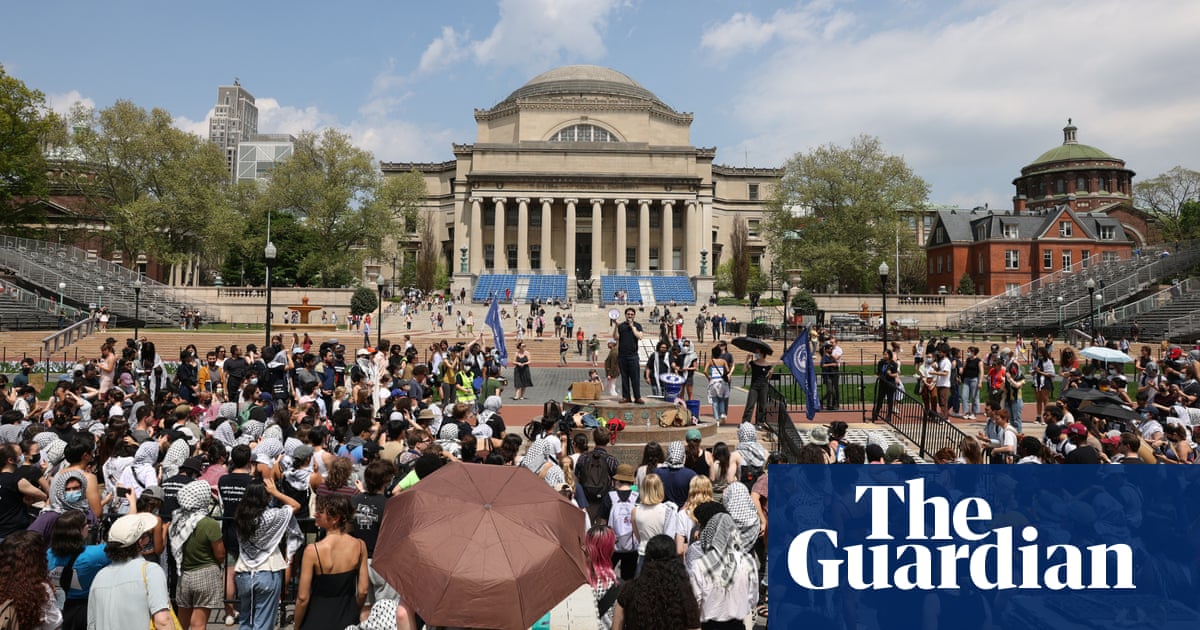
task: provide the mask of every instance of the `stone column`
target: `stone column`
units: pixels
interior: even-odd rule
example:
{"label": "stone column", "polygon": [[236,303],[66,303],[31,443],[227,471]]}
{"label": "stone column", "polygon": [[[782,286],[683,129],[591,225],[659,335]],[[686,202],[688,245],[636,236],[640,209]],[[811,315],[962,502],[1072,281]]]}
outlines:
{"label": "stone column", "polygon": [[684,266],[689,277],[698,275],[700,267],[700,250],[703,249],[701,235],[701,229],[698,204],[695,200],[689,200],[686,204],[686,209],[684,231],[686,243],[684,252],[685,260]]}
{"label": "stone column", "polygon": [[517,198],[518,208],[517,249],[518,247],[518,272],[527,272],[531,269],[530,262],[528,231],[529,227],[528,212],[529,198]]}
{"label": "stone column", "polygon": [[539,198],[542,205],[541,212],[541,238],[540,242],[541,252],[541,269],[545,272],[549,272],[555,270],[554,260],[552,253],[552,224],[551,207],[553,202],[553,198]]}
{"label": "stone column", "polygon": [[480,274],[484,271],[482,224],[482,206],[483,199],[479,197],[471,197],[469,201],[471,205],[470,214],[470,231],[468,235],[468,241],[470,264],[469,268],[472,273]]}
{"label": "stone column", "polygon": [[651,201],[647,199],[638,200],[639,208],[639,228],[638,251],[638,273],[643,274],[647,272],[649,268],[649,253],[650,233],[649,208]]}
{"label": "stone column", "polygon": [[602,238],[602,210],[604,199],[591,199],[592,209],[592,231],[591,236],[592,258],[592,277],[598,277],[602,275],[604,270],[603,265],[602,249],[603,245]]}
{"label": "stone column", "polygon": [[576,205],[579,199],[569,198],[564,200],[566,204],[565,249],[565,270],[570,280],[576,278]]}
{"label": "stone column", "polygon": [[494,260],[493,273],[507,273],[507,262],[505,246],[505,206],[506,198],[501,197],[493,198],[494,206]]}
{"label": "stone column", "polygon": [[674,200],[662,200],[662,213],[660,224],[662,227],[662,236],[660,256],[660,270],[669,271],[673,270],[673,208]]}
{"label": "stone column", "polygon": [[626,207],[628,203],[627,199],[616,199],[616,236],[615,241],[616,253],[615,268],[618,272],[623,274],[626,270],[627,228]]}

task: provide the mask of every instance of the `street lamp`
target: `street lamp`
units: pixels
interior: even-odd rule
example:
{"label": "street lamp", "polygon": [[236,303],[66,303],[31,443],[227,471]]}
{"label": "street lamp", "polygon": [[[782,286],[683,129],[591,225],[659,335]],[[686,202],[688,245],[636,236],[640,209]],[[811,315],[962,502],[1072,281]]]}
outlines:
{"label": "street lamp", "polygon": [[58,301],[61,309],[63,301],[63,294],[65,289],[67,285],[64,281],[60,281],[58,284],[59,293],[58,297]]}
{"label": "street lamp", "polygon": [[1065,332],[1063,324],[1063,313],[1064,299],[1061,295],[1057,297],[1058,309],[1058,325],[1059,335],[1065,337]]}
{"label": "street lamp", "polygon": [[1089,332],[1093,345],[1096,335],[1094,314],[1095,310],[1094,305],[1094,300],[1096,284],[1093,278],[1089,278],[1086,282],[1085,285],[1088,291],[1089,301]]}
{"label": "street lamp", "polygon": [[381,344],[381,339],[383,315],[383,291],[385,284],[382,274],[377,274],[377,283],[379,299],[379,311],[376,324],[377,338],[376,348],[378,348]]}
{"label": "street lamp", "polygon": [[134,333],[135,344],[138,338],[140,319],[140,297],[143,287],[143,283],[140,279],[134,281],[133,286],[132,284],[135,294],[135,319],[134,324],[135,326]]}
{"label": "street lamp", "polygon": [[879,264],[878,271],[881,283],[882,307],[882,333],[883,351],[886,355],[888,348],[887,318],[886,299],[887,280],[889,272],[889,268],[886,261]]}
{"label": "street lamp", "polygon": [[396,278],[397,256],[393,254],[392,267],[392,272],[391,280],[390,293],[392,297],[396,296]]}
{"label": "street lamp", "polygon": [[264,348],[270,346],[271,342],[272,295],[271,284],[271,266],[277,254],[277,250],[273,243],[269,239],[264,249],[264,254],[266,262],[266,273],[265,277],[266,291],[266,309],[265,332],[265,339]]}
{"label": "street lamp", "polygon": [[782,284],[781,288],[783,293],[783,335],[784,347],[787,348],[787,336],[789,324],[788,313],[788,300],[790,288],[790,284],[785,280]]}
{"label": "street lamp", "polygon": [[97,305],[97,309],[101,309],[103,307],[102,300],[102,295],[105,288],[100,284],[97,288],[98,298]]}

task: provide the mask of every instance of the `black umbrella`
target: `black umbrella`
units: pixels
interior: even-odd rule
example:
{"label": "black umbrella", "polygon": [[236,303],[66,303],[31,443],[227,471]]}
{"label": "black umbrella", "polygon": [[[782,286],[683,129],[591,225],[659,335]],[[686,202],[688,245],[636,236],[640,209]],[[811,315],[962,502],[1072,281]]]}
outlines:
{"label": "black umbrella", "polygon": [[771,354],[773,351],[769,343],[761,339],[752,337],[735,337],[730,342],[736,347],[742,350],[763,354]]}
{"label": "black umbrella", "polygon": [[1121,399],[1114,393],[1102,391],[1098,389],[1077,387],[1069,389],[1062,393],[1062,398],[1073,402],[1090,401],[1100,401],[1116,403],[1120,403]]}
{"label": "black umbrella", "polygon": [[1095,416],[1130,421],[1140,421],[1142,418],[1137,412],[1125,406],[1106,402],[1094,402],[1080,407],[1081,411],[1090,415]]}

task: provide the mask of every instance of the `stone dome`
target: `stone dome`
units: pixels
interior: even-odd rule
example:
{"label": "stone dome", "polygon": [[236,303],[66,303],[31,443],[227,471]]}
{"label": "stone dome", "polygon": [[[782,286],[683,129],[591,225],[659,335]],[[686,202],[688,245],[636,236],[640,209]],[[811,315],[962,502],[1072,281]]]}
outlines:
{"label": "stone dome", "polygon": [[506,97],[500,104],[511,103],[521,99],[536,97],[581,95],[622,97],[648,101],[667,107],[657,96],[623,73],[605,67],[590,65],[572,65],[552,69],[535,77]]}
{"label": "stone dome", "polygon": [[1027,168],[1058,162],[1072,160],[1109,160],[1118,161],[1114,157],[1102,150],[1092,146],[1078,143],[1076,139],[1077,128],[1068,120],[1068,126],[1063,129],[1064,135],[1064,142],[1060,145],[1050,149],[1028,164]]}

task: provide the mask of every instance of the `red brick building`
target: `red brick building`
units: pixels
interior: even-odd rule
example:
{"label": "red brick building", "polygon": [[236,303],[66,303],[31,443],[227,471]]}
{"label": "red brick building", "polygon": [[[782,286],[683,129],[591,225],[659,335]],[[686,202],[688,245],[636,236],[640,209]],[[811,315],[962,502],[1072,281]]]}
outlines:
{"label": "red brick building", "polygon": [[1127,169],[1124,162],[1096,148],[1076,142],[1077,128],[1068,121],[1062,145],[1051,149],[1020,170],[1021,176],[1012,181],[1016,189],[1011,213],[986,210],[939,210],[926,244],[928,286],[932,292],[943,286],[954,293],[965,275],[971,278],[977,294],[996,295],[1061,270],[1084,268],[1096,262],[1128,258],[1134,248],[1159,239],[1158,230],[1147,214],[1132,206],[1132,170]]}

